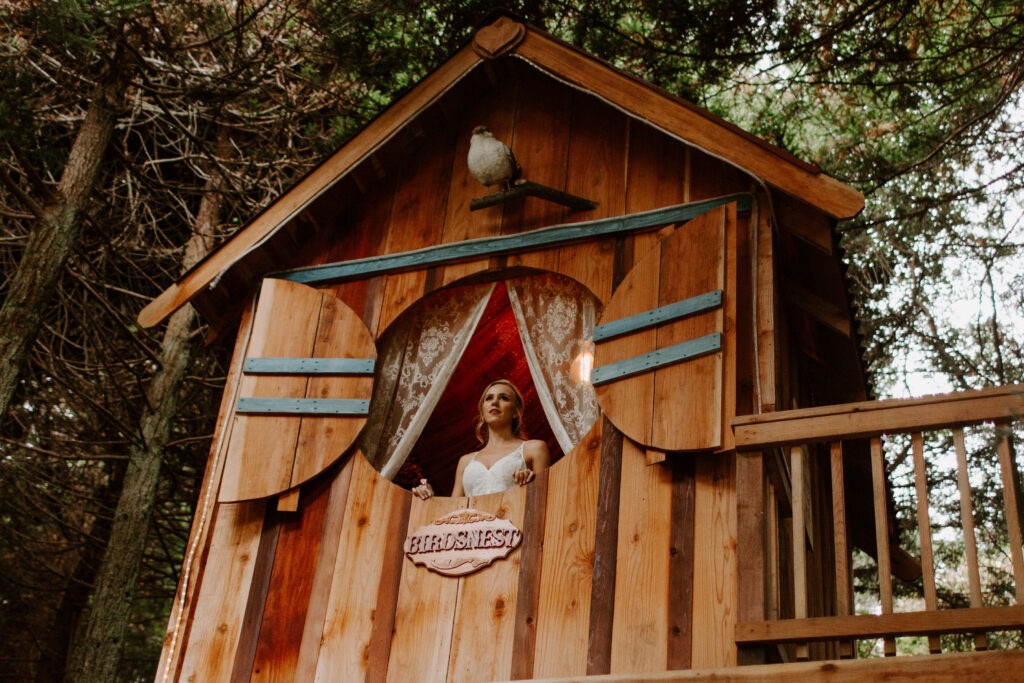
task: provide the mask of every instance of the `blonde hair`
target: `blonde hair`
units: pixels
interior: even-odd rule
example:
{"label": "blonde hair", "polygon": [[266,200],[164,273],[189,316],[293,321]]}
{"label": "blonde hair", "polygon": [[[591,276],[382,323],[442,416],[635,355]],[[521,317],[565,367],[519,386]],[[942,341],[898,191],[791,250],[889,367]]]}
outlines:
{"label": "blonde hair", "polygon": [[479,442],[483,445],[487,444],[488,432],[482,414],[483,404],[489,390],[497,384],[503,384],[511,388],[513,396],[514,415],[510,425],[513,436],[520,439],[525,439],[522,415],[524,401],[521,392],[512,382],[506,379],[499,379],[493,381],[486,386],[478,402],[478,413],[475,426],[475,434]]}

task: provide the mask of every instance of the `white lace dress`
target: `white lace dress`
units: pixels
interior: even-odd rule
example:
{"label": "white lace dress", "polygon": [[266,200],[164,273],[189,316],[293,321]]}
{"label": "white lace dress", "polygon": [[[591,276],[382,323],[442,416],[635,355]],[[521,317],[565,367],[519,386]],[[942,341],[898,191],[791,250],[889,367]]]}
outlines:
{"label": "white lace dress", "polygon": [[463,473],[463,489],[466,496],[477,496],[500,492],[510,488],[515,485],[514,472],[527,468],[523,453],[524,441],[519,447],[496,462],[490,468],[475,460],[476,453],[467,465]]}

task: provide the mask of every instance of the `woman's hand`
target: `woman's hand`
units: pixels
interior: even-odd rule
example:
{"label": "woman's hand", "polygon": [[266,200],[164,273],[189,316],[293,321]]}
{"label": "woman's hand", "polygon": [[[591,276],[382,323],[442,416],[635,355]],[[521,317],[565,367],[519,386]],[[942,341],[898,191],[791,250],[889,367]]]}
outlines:
{"label": "woman's hand", "polygon": [[424,478],[420,480],[420,485],[416,486],[411,489],[414,494],[423,500],[427,499],[435,495],[434,494],[433,490],[427,479]]}
{"label": "woman's hand", "polygon": [[534,479],[535,473],[529,469],[518,469],[513,474],[513,478],[515,483],[520,486],[524,486]]}

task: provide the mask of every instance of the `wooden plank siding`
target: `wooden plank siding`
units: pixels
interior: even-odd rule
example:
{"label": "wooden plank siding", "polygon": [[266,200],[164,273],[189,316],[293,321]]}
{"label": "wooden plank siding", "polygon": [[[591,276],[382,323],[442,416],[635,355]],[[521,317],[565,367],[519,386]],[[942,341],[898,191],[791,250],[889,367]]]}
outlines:
{"label": "wooden plank siding", "polygon": [[[249,680],[475,681],[660,671],[737,664],[734,628],[739,608],[736,455],[728,451],[727,420],[750,395],[754,366],[745,368],[734,358],[742,347],[730,336],[728,352],[703,360],[701,373],[725,378],[693,424],[714,425],[714,433],[693,452],[656,452],[620,434],[603,416],[578,446],[527,487],[474,499],[435,498],[422,502],[379,476],[356,449],[300,487],[296,513],[272,512],[279,527],[265,591],[250,591],[267,502],[220,505],[205,569],[209,575],[193,612],[180,678],[226,679],[236,658],[249,661]],[[412,140],[407,164],[361,180],[353,210],[317,211],[312,263],[347,261],[487,236],[512,235],[552,225],[629,214],[750,189],[749,178],[725,163],[692,149],[591,96],[574,91],[516,60],[493,65],[505,89],[478,78],[485,95],[478,102],[450,99],[443,129]],[[711,274],[693,274],[688,266],[707,234],[681,237],[661,269],[661,249],[668,237],[687,230],[674,224],[648,232],[323,285],[360,316],[374,338],[426,293],[483,272],[500,279],[500,268],[553,270],[580,281],[604,303],[623,288],[638,287],[650,296],[650,308],[679,299],[681,287],[734,290],[727,305],[716,311],[615,342],[630,356],[646,337],[693,338],[712,326],[731,335],[753,333],[752,310],[737,303],[736,272],[751,269],[749,222],[731,208],[715,210],[713,251],[721,266]],[[522,548],[485,570],[454,580],[409,562],[400,548],[407,532],[465,505],[505,516],[524,532]],[[469,200],[488,192],[468,175],[464,162],[471,128],[481,123],[513,146],[528,179],[598,201],[595,211],[574,212],[532,197],[469,213]],[[680,428],[658,423],[669,400],[655,389],[687,381],[678,367],[638,383],[649,400],[623,404],[652,433]],[[762,249],[758,273],[770,274],[771,226],[763,215],[753,238]],[[757,330],[771,358],[772,310],[758,310]],[[236,655],[245,614],[260,615],[244,653]],[[626,274],[655,252],[660,267],[631,281]],[[745,492],[762,491],[755,476],[743,480]],[[776,370],[761,366],[763,383]]]}

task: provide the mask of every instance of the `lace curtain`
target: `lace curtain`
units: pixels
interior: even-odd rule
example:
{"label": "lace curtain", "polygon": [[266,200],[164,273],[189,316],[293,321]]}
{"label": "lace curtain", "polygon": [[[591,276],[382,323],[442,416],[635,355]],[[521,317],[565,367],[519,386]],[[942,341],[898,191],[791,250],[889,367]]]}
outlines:
{"label": "lace curtain", "polygon": [[509,299],[516,319],[530,371],[546,416],[563,452],[568,453],[575,444],[579,443],[597,420],[599,409],[592,385],[578,376],[582,353],[590,350],[597,305],[597,301],[585,287],[567,278],[547,275],[507,281]]}
{"label": "lace curtain", "polygon": [[448,290],[443,296],[435,297],[400,319],[397,327],[389,332],[378,357],[379,370],[376,377],[369,416],[360,444],[369,462],[386,478],[393,479],[407,458],[435,407],[473,334],[494,288],[494,284]]}

